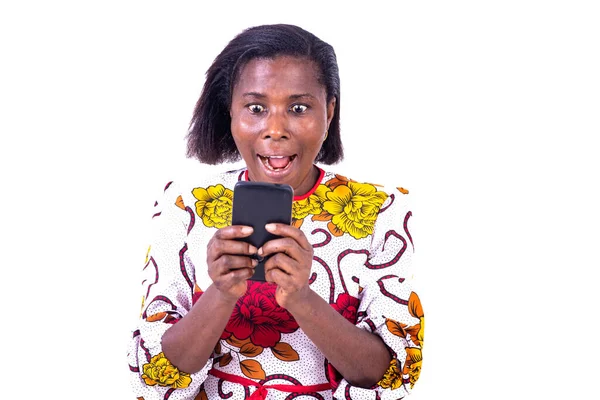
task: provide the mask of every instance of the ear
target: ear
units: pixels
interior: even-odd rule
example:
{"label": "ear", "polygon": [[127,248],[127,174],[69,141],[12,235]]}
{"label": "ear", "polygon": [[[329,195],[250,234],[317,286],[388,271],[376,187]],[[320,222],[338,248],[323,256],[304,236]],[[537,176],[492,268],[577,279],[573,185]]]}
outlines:
{"label": "ear", "polygon": [[329,127],[335,113],[335,109],[336,101],[337,101],[336,97],[334,97],[328,102],[327,107],[327,129],[329,129]]}

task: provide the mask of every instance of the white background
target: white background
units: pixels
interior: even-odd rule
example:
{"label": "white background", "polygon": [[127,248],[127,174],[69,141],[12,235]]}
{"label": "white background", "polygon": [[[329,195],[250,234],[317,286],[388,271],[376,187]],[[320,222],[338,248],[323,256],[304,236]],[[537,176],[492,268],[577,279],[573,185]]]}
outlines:
{"label": "white background", "polygon": [[147,228],[153,202],[165,183],[184,174],[204,174],[211,169],[184,158],[186,130],[208,66],[227,42],[244,28],[264,23],[296,23],[335,46],[342,82],[341,119],[347,160],[333,169],[353,178],[409,187],[413,198],[417,282],[427,318],[424,370],[411,398],[417,399],[599,399],[598,290],[599,164],[597,137],[600,132],[600,13],[594,1],[479,1],[365,2],[301,1],[260,1],[236,2],[63,2],[2,2],[0,9],[0,214],[1,377],[0,398],[133,399],[127,386],[126,343],[140,310],[139,274],[147,246]]}

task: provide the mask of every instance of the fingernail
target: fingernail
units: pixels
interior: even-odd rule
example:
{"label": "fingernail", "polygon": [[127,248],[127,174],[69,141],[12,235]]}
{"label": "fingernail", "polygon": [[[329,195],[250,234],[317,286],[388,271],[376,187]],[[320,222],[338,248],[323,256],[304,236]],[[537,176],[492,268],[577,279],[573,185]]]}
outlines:
{"label": "fingernail", "polygon": [[259,250],[258,248],[258,255],[262,256],[263,254],[263,249],[262,246]]}
{"label": "fingernail", "polygon": [[255,267],[258,265],[259,261],[256,259],[252,259],[252,266]]}
{"label": "fingernail", "polygon": [[245,226],[241,228],[241,232],[244,234],[251,234],[253,230],[253,228],[251,227]]}
{"label": "fingernail", "polygon": [[249,245],[249,250],[250,254],[255,254],[257,251],[256,247],[252,246],[254,245]]}
{"label": "fingernail", "polygon": [[276,225],[271,223],[270,224],[266,224],[265,226],[266,230],[271,231],[275,231],[276,229]]}

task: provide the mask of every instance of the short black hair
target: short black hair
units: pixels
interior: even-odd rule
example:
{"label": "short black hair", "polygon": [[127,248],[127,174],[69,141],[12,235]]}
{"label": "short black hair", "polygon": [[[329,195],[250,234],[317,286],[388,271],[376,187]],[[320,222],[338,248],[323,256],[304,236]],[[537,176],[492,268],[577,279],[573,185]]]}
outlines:
{"label": "short black hair", "polygon": [[336,55],[332,46],[321,40],[313,34],[297,26],[284,24],[254,26],[246,29],[229,42],[223,50],[215,59],[206,73],[206,80],[201,94],[195,107],[187,136],[187,156],[197,158],[201,163],[212,164],[237,161],[241,158],[232,136],[230,111],[232,94],[240,69],[252,59],[263,58],[271,59],[277,56],[289,56],[305,58],[313,61],[319,70],[318,78],[326,90],[327,103],[336,98],[334,113],[327,136],[315,161],[325,164],[335,164],[343,159],[343,148],[340,136],[340,81]]}

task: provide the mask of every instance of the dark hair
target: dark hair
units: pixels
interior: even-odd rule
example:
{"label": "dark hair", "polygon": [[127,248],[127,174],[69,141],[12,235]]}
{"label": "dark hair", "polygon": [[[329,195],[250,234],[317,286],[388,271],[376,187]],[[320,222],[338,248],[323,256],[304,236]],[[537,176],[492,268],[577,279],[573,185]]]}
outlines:
{"label": "dark hair", "polygon": [[343,159],[343,148],[340,137],[339,117],[340,113],[340,82],[336,56],[333,47],[324,42],[308,31],[293,25],[278,24],[252,27],[245,30],[233,39],[216,58],[206,73],[206,79],[201,95],[196,104],[187,137],[187,157],[195,157],[205,164],[215,164],[240,160],[240,156],[232,136],[230,111],[232,92],[240,69],[253,58],[273,58],[280,55],[302,57],[311,60],[317,65],[320,74],[318,78],[325,88],[328,102],[332,99],[336,99],[334,115],[329,127],[328,134],[315,161],[326,164],[333,164]]}

